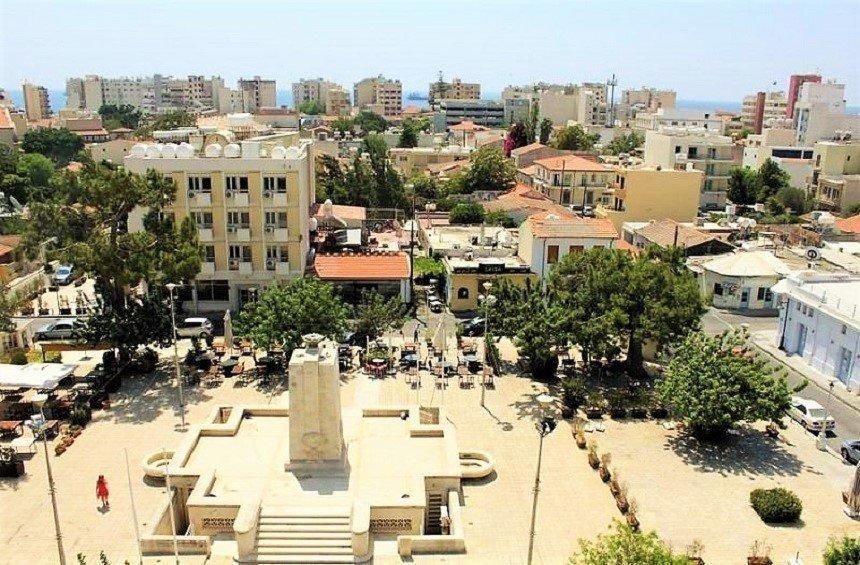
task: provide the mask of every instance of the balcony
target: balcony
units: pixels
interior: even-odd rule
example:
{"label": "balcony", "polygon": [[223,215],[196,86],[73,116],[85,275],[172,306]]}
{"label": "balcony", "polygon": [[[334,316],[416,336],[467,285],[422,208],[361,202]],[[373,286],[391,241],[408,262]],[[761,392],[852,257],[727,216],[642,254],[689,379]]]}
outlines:
{"label": "balcony", "polygon": [[235,271],[241,274],[251,274],[253,270],[252,263],[248,260],[230,259],[228,265],[230,271]]}
{"label": "balcony", "polygon": [[194,191],[188,191],[187,195],[188,197],[188,203],[189,207],[206,207],[211,206],[211,193],[207,193]]}
{"label": "balcony", "polygon": [[290,275],[289,263],[285,261],[278,261],[276,264],[275,272],[280,275]]}
{"label": "balcony", "polygon": [[233,241],[248,242],[251,238],[250,227],[243,227],[232,225],[227,225],[227,232],[230,240]]}
{"label": "balcony", "polygon": [[264,206],[273,206],[284,207],[288,205],[288,202],[286,193],[281,193],[270,191],[263,191],[263,202]]}
{"label": "balcony", "polygon": [[226,203],[228,207],[247,207],[249,204],[249,197],[248,193],[243,193],[232,191],[225,192]]}
{"label": "balcony", "polygon": [[279,227],[271,225],[267,225],[265,228],[266,239],[269,241],[273,241],[286,242],[288,237],[288,229],[285,227]]}
{"label": "balcony", "polygon": [[214,275],[215,271],[215,263],[211,261],[204,261],[201,265],[201,269],[200,273],[206,275]]}
{"label": "balcony", "polygon": [[198,237],[199,241],[204,242],[209,242],[213,241],[214,237],[213,230],[211,227],[200,227],[198,230]]}

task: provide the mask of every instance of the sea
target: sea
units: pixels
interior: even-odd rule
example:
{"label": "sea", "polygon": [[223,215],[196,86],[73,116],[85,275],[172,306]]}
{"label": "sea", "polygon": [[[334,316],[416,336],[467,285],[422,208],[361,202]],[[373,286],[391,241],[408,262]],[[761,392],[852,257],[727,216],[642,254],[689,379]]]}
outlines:
{"label": "sea", "polygon": [[[677,108],[707,111],[725,110],[739,113],[741,109],[741,103],[736,101],[694,100],[677,100]],[[64,90],[49,90],[49,96],[52,110],[57,111],[66,106],[66,95]],[[278,90],[276,102],[280,106],[292,106],[292,90]],[[11,90],[11,96],[16,106],[23,108],[23,93],[19,90]],[[427,106],[426,100],[408,100],[409,91],[404,94],[403,106],[413,105]],[[501,100],[501,92],[484,92],[483,98],[493,100]],[[847,106],[847,112],[853,114],[860,114],[860,106]]]}

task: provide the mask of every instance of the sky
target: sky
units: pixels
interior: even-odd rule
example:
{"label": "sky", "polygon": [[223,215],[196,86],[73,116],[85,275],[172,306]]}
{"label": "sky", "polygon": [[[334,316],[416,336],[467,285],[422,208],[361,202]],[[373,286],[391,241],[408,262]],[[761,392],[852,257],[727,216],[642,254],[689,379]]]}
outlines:
{"label": "sky", "polygon": [[482,84],[483,92],[498,93],[505,85],[547,82],[604,81],[615,72],[620,89],[646,85],[677,90],[679,100],[738,101],[745,95],[765,89],[786,89],[789,74],[815,72],[845,83],[848,105],[860,104],[860,45],[858,1],[719,0],[553,2],[542,0],[457,1],[453,0],[288,1],[152,0],[0,0],[0,88],[17,91],[24,80],[61,90],[67,77],[95,73],[103,76],[217,74],[234,86],[238,77],[258,75],[276,79],[280,91],[299,78],[321,76],[349,86],[363,77],[381,74],[403,81],[404,91],[425,90],[439,72]]}

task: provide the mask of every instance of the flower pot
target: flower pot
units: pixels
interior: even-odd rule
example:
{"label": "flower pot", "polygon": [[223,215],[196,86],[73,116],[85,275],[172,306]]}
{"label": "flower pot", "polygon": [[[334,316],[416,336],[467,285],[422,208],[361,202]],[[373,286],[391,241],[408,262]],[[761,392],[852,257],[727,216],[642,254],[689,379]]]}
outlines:
{"label": "flower pot", "polygon": [[627,513],[626,518],[627,524],[635,531],[637,531],[639,527],[639,521],[633,513]]}
{"label": "flower pot", "polygon": [[605,483],[609,481],[611,477],[611,474],[606,467],[601,466],[599,469],[599,475],[602,481]]}
{"label": "flower pot", "polygon": [[577,435],[575,439],[577,445],[580,449],[584,449],[587,447],[587,443],[585,437],[581,435]]}
{"label": "flower pot", "polygon": [[763,556],[748,556],[747,561],[747,565],[772,565],[772,561],[769,557]]}
{"label": "flower pot", "polygon": [[600,462],[596,454],[589,453],[588,460],[590,466],[595,470],[599,468],[600,464]]}
{"label": "flower pot", "polygon": [[637,419],[644,419],[647,415],[647,409],[639,407],[641,408],[631,408],[630,413],[631,417]]}
{"label": "flower pot", "polygon": [[616,497],[616,504],[620,512],[626,514],[629,508],[629,504],[625,496],[619,493]]}
{"label": "flower pot", "polygon": [[55,446],[54,450],[55,452],[55,456],[59,456],[60,455],[66,451],[66,447],[61,444]]}
{"label": "flower pot", "polygon": [[614,419],[621,419],[626,418],[627,414],[627,410],[624,408],[611,408],[610,411],[610,416]]}
{"label": "flower pot", "polygon": [[617,498],[620,493],[620,487],[616,481],[611,481],[609,485],[609,488],[612,495]]}
{"label": "flower pot", "polygon": [[77,429],[70,433],[72,438],[76,438],[81,434],[82,430],[81,429]]}
{"label": "flower pot", "polygon": [[662,419],[668,417],[668,409],[662,407],[651,408],[650,413],[651,417],[657,419]]}

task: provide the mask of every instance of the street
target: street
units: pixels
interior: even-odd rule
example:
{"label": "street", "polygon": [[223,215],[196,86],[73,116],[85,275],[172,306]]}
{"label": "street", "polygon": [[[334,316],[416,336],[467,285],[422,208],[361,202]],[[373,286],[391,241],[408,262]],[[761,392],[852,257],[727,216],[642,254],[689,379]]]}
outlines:
{"label": "street", "polygon": [[[828,438],[828,445],[838,453],[842,440],[860,438],[860,412],[851,407],[834,397],[829,399],[828,393],[816,384],[810,381],[797,395],[817,401],[826,408],[836,421],[836,433]],[[710,308],[702,320],[702,330],[711,335],[715,335],[731,328],[740,328],[741,324],[747,324],[750,332],[762,330],[776,330],[777,317],[749,317]],[[770,358],[766,353],[761,353],[775,369],[784,371],[791,386],[796,386],[803,382],[804,378],[801,374]]]}

